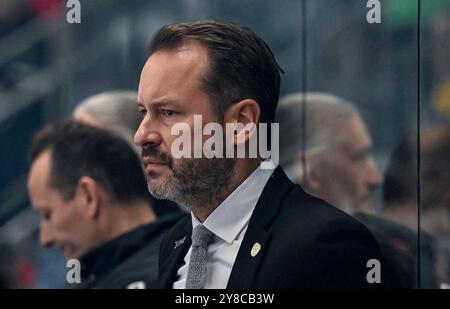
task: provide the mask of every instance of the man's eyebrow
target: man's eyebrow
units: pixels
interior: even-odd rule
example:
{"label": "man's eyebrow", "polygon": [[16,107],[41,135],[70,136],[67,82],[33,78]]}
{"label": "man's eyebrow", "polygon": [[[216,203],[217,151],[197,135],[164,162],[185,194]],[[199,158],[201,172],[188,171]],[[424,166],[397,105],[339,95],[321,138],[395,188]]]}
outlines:
{"label": "man's eyebrow", "polygon": [[[157,100],[149,103],[149,105],[156,107],[161,107],[169,105],[177,105],[176,101],[169,99],[164,99],[160,100]],[[145,107],[145,105],[143,102],[139,101],[138,102],[138,106]]]}

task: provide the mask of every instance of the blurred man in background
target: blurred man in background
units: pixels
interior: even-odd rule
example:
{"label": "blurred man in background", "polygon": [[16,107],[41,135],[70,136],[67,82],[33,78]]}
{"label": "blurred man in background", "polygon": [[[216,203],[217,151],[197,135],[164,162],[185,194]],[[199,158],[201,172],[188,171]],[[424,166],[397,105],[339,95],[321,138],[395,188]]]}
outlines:
{"label": "blurred man in background", "polygon": [[[417,235],[414,231],[379,217],[373,215],[372,194],[374,189],[381,185],[381,177],[371,153],[372,140],[358,111],[352,103],[333,95],[322,93],[296,93],[281,99],[279,108],[277,112],[277,120],[280,124],[280,163],[287,171],[293,181],[305,187],[308,192],[328,202],[334,206],[352,215],[367,226],[379,243],[385,257],[384,267],[398,280],[396,287],[413,288],[417,286],[414,277],[414,246]],[[410,248],[410,252],[404,252],[403,248]]]}
{"label": "blurred man in background", "polygon": [[427,232],[438,237],[445,237],[450,235],[450,131],[450,125],[441,125],[422,130],[420,142],[420,157],[421,163],[419,176],[418,171],[417,133],[410,134],[404,138],[394,150],[387,166],[383,191],[384,208],[383,212],[386,217],[412,228],[417,228],[417,184],[420,176],[422,189],[421,194],[421,227]]}
{"label": "blurred man in background", "polygon": [[321,93],[296,93],[282,98],[277,113],[277,120],[280,124],[280,163],[293,181],[300,184],[310,193],[326,201],[334,206],[351,214],[356,212],[373,213],[372,195],[373,190],[381,184],[382,178],[371,153],[372,140],[359,113],[352,103],[332,95]]}
{"label": "blurred man in background", "polygon": [[[450,149],[450,125],[436,125],[422,131],[420,141],[420,155],[417,148],[418,141],[416,132],[409,134],[402,139],[391,155],[386,171],[383,187],[383,200],[384,204],[383,213],[385,217],[408,227],[416,231],[418,230],[418,209],[420,205],[420,226],[421,240],[419,245],[422,263],[422,286],[428,287],[430,282],[434,283],[436,279],[440,285],[447,286],[450,282]],[[420,202],[417,190],[419,181],[420,176]],[[420,175],[418,167],[418,158],[420,158]]]}
{"label": "blurred man in background", "polygon": [[81,264],[81,285],[75,287],[88,288],[109,288],[146,287],[157,277],[157,260],[159,243],[164,232],[179,216],[156,221],[156,216],[149,204],[149,198],[141,165],[136,154],[122,138],[105,130],[74,121],[67,120],[47,126],[35,136],[30,151],[30,171],[28,181],[28,188],[33,208],[41,217],[40,240],[44,246],[55,246],[62,250],[68,259],[79,259]]}

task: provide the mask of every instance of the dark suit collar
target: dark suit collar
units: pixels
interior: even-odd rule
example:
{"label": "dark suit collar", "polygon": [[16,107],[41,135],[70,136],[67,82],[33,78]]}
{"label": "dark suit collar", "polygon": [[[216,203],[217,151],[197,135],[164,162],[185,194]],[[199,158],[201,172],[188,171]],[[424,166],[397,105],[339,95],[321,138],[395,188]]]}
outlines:
{"label": "dark suit collar", "polygon": [[277,215],[282,201],[287,192],[295,186],[287,177],[283,170],[279,167],[277,167],[267,183],[259,199],[249,223],[247,230],[235,261],[233,267],[228,283],[227,288],[247,288],[251,287],[271,239],[268,229]]}
{"label": "dark suit collar", "polygon": [[177,225],[172,233],[168,245],[168,252],[160,252],[161,267],[158,280],[158,288],[172,288],[173,283],[177,280],[177,274],[178,270],[183,263],[183,260],[191,245],[192,223],[190,215],[186,215],[184,219]]}

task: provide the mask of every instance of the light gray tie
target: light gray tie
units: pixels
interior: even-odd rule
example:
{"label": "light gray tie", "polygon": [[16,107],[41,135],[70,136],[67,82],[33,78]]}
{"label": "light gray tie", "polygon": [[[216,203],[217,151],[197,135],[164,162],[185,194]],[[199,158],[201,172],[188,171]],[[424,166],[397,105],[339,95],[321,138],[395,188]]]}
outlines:
{"label": "light gray tie", "polygon": [[207,249],[210,242],[212,241],[214,234],[202,225],[198,225],[193,231],[192,236],[192,247],[187,277],[185,289],[199,289],[203,287],[206,273],[206,269]]}

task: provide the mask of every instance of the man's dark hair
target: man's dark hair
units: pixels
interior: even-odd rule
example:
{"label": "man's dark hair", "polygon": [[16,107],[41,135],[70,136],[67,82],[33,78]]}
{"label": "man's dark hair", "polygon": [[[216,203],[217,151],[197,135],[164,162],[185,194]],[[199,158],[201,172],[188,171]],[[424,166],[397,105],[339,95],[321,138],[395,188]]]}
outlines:
{"label": "man's dark hair", "polygon": [[259,104],[261,111],[261,122],[269,123],[274,121],[276,109],[279,97],[280,85],[280,73],[283,73],[268,45],[253,32],[249,29],[230,22],[216,21],[200,21],[198,22],[169,24],[160,29],[153,38],[150,45],[150,55],[161,50],[173,51],[187,43],[194,42],[206,48],[208,52],[209,68],[202,81],[202,88],[212,101],[217,115],[222,119],[226,109],[232,104],[244,99],[253,99]]}
{"label": "man's dark hair", "polygon": [[125,203],[141,200],[150,200],[146,182],[139,158],[126,141],[114,133],[72,120],[63,120],[49,125],[37,133],[33,139],[29,154],[29,160],[30,166],[41,153],[47,150],[51,150],[51,167],[49,185],[59,191],[66,202],[74,197],[79,179],[83,176],[89,176],[99,183],[109,194],[114,202]]}

